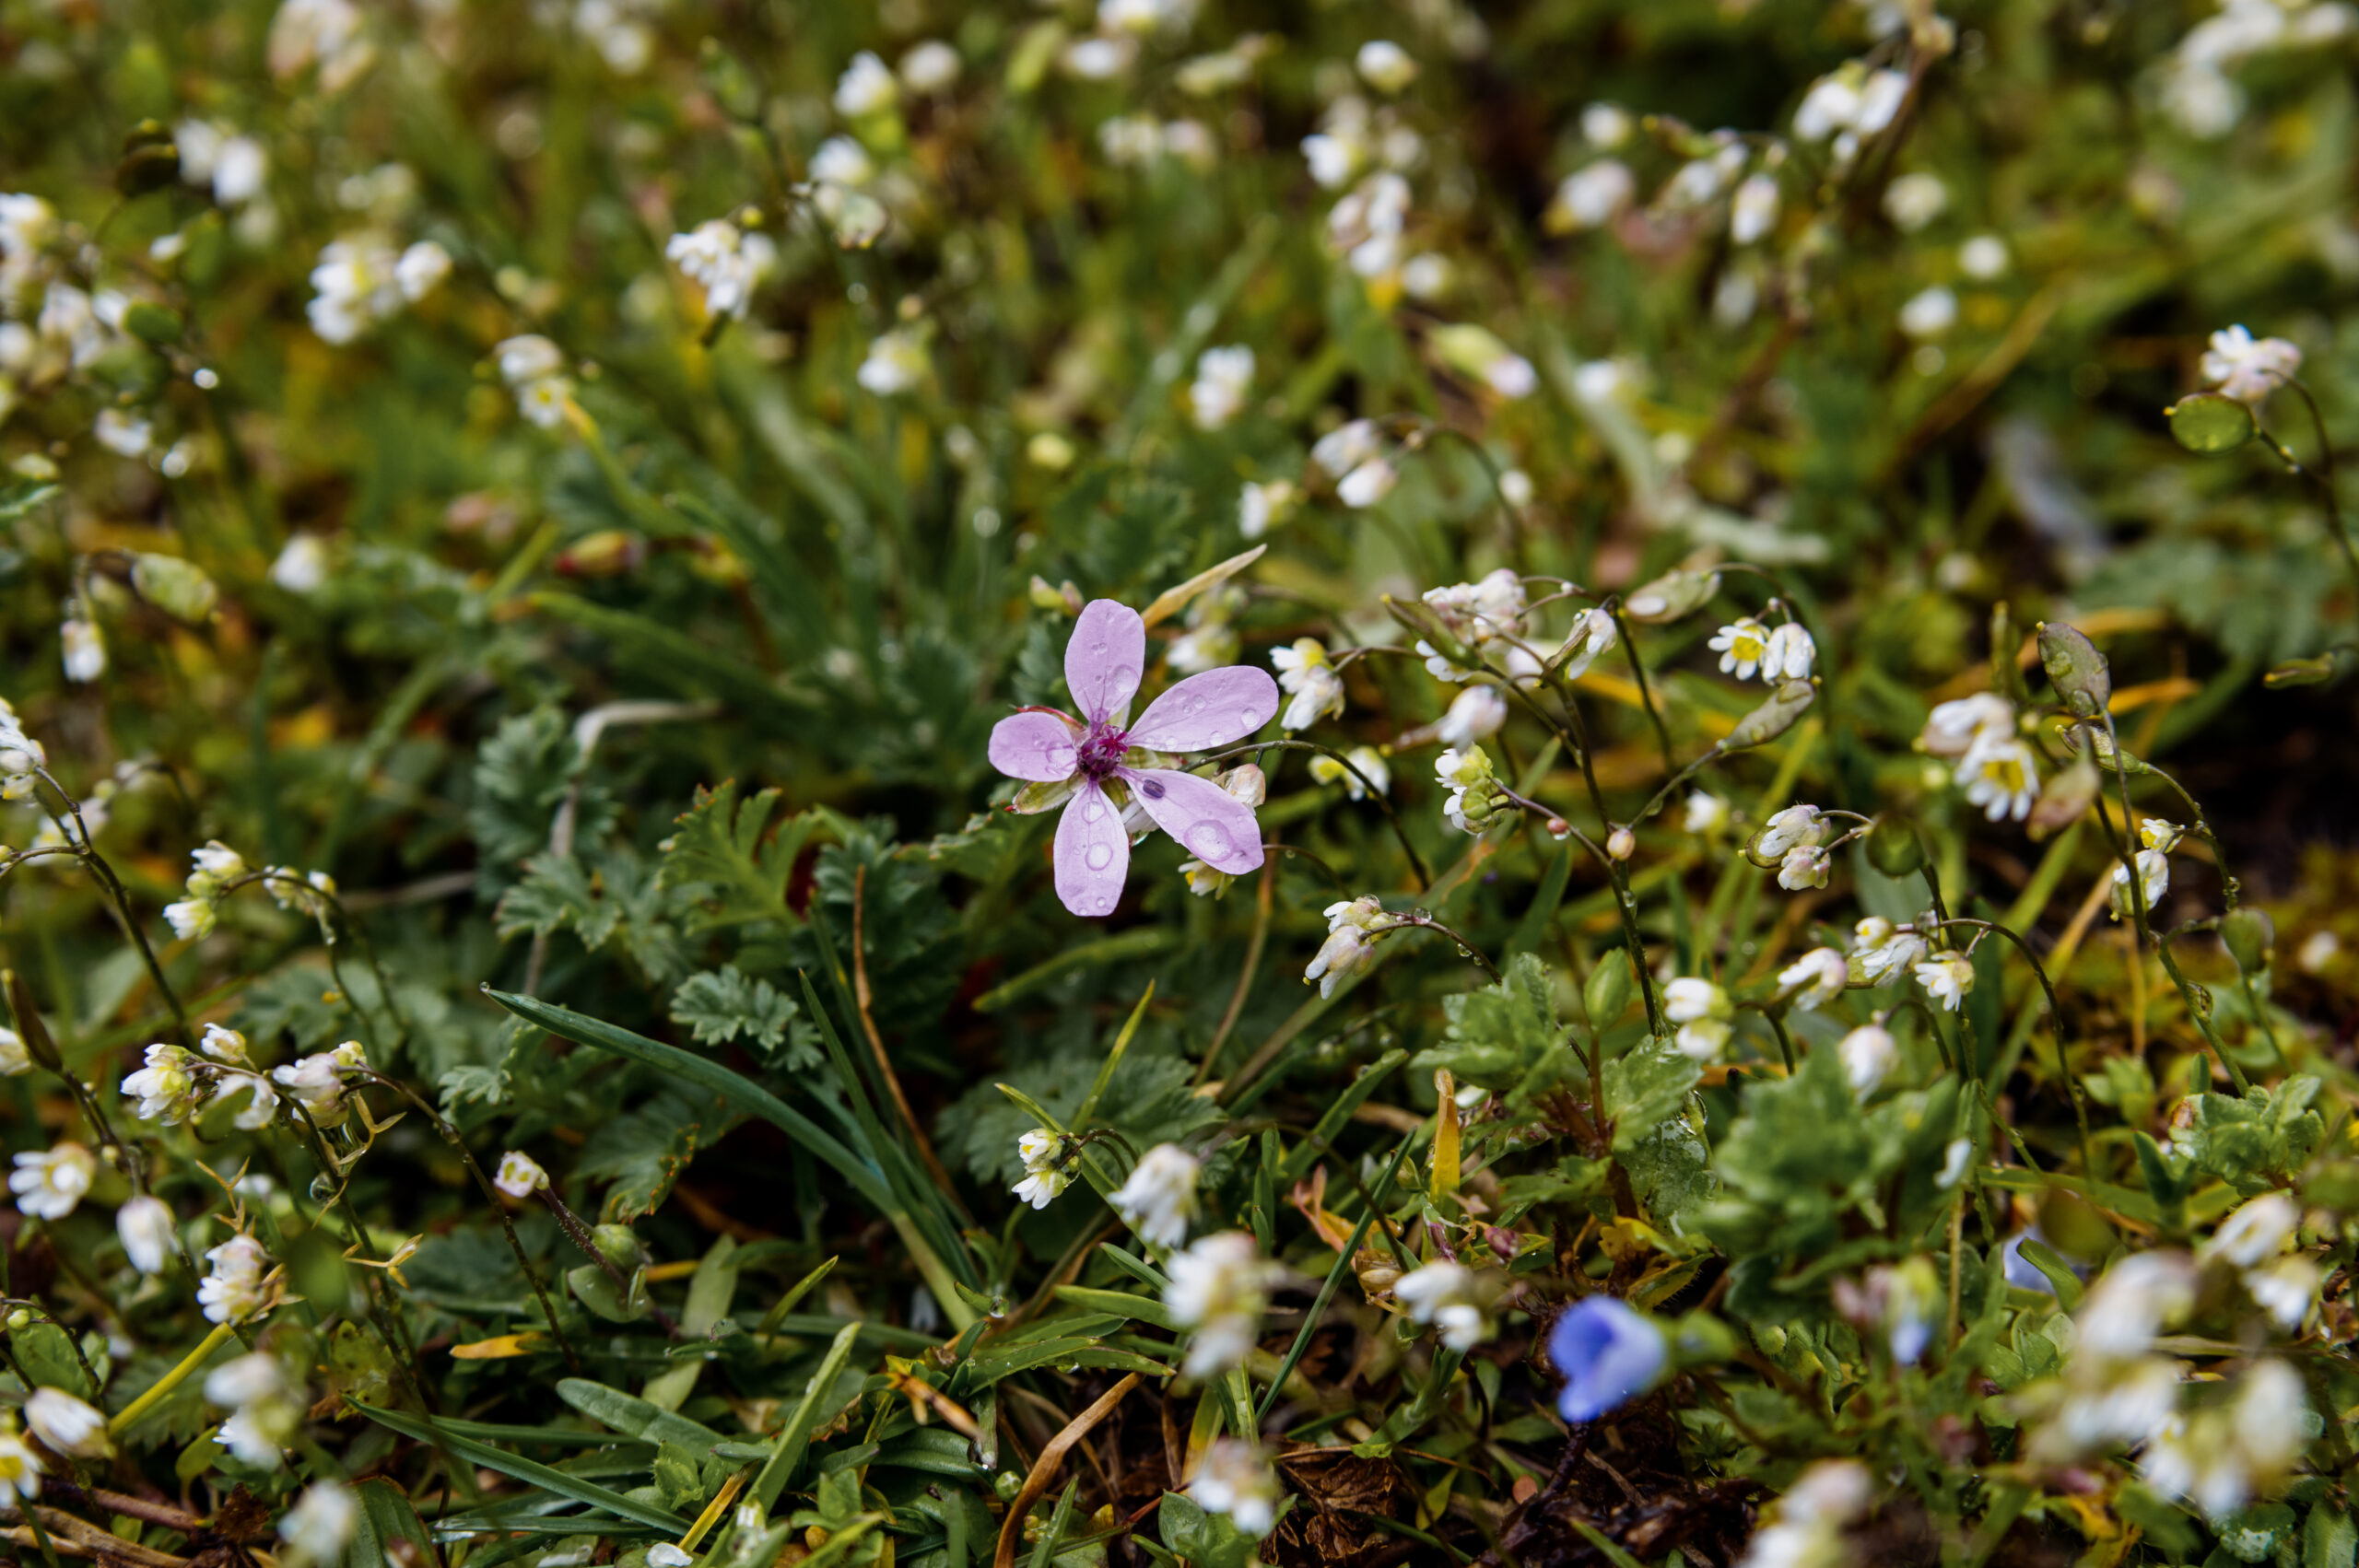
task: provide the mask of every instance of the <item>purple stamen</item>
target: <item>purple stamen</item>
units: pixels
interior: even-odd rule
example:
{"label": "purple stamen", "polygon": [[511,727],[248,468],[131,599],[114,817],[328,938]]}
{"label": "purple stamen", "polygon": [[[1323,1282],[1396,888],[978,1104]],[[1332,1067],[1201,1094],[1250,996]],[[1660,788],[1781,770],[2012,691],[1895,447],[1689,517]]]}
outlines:
{"label": "purple stamen", "polygon": [[1122,757],[1129,748],[1129,739],[1126,732],[1115,730],[1099,722],[1093,722],[1086,737],[1078,749],[1077,770],[1089,778],[1101,781],[1116,772]]}

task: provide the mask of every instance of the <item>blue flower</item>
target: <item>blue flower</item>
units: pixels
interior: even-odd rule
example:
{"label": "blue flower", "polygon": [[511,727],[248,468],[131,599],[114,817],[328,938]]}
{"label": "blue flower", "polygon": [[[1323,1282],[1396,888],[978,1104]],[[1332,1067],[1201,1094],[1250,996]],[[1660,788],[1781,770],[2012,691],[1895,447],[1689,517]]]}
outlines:
{"label": "blue flower", "polygon": [[1651,1387],[1662,1373],[1668,1353],[1664,1335],[1651,1321],[1618,1300],[1608,1296],[1592,1296],[1580,1302],[1557,1318],[1549,1335],[1549,1358],[1567,1380],[1558,1402],[1564,1419],[1576,1422],[1594,1420]]}

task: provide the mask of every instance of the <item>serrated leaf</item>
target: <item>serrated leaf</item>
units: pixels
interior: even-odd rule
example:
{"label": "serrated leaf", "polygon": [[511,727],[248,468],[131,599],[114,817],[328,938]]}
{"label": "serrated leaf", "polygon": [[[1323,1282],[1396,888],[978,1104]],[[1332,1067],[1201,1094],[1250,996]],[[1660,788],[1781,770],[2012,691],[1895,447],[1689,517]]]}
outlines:
{"label": "serrated leaf", "polygon": [[768,832],[782,794],[777,789],[762,790],[740,803],[735,780],[726,780],[712,790],[698,789],[690,810],[677,817],[674,835],[665,841],[656,883],[665,888],[695,886],[706,896],[702,914],[689,923],[691,930],[701,931],[759,919],[798,924],[786,901],[787,885],[804,845],[822,820],[814,813],[786,818],[773,838]]}
{"label": "serrated leaf", "polygon": [[1649,1038],[1630,1051],[1603,1064],[1604,1106],[1614,1126],[1614,1148],[1617,1154],[1627,1154],[1669,1117],[1678,1113],[1701,1073],[1700,1065],[1659,1038]]}
{"label": "serrated leaf", "polygon": [[612,1118],[590,1136],[574,1165],[577,1176],[613,1181],[601,1214],[605,1223],[624,1223],[654,1212],[668,1196],[673,1184],[700,1146],[716,1141],[725,1131],[729,1119],[718,1103],[667,1091]]}
{"label": "serrated leaf", "polygon": [[742,1038],[751,1041],[773,1065],[794,1071],[816,1066],[822,1059],[813,1028],[800,1019],[800,1003],[764,979],[746,977],[733,964],[692,976],[676,989],[670,1010],[671,1020],[688,1028],[698,1043],[718,1045]]}

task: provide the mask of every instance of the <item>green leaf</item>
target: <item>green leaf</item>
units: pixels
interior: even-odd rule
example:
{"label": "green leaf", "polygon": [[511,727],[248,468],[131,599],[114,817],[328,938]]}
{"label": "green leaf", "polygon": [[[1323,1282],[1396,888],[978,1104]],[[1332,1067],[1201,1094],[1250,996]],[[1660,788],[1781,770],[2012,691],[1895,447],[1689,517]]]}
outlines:
{"label": "green leaf", "polygon": [[27,515],[62,489],[56,483],[12,480],[0,486],[0,524],[11,523]]}
{"label": "green leaf", "polygon": [[675,1445],[690,1452],[700,1463],[723,1438],[721,1433],[647,1400],[594,1381],[580,1378],[564,1378],[555,1386],[558,1397],[577,1410],[620,1433],[646,1442]]}
{"label": "green leaf", "polygon": [[[409,1498],[391,1478],[375,1476],[353,1482],[353,1491],[359,1504],[353,1536],[342,1560],[344,1568],[380,1568],[406,1555],[418,1563],[437,1561],[434,1547]],[[396,1551],[393,1542],[406,1542],[407,1552]]]}
{"label": "green leaf", "polygon": [[1504,977],[1496,985],[1445,999],[1444,1007],[1449,1022],[1442,1043],[1418,1053],[1410,1063],[1415,1071],[1449,1070],[1458,1081],[1525,1100],[1574,1071],[1577,1065],[1555,1011],[1552,978],[1545,964],[1532,953],[1518,953],[1510,961]]}
{"label": "green leaf", "polygon": [[662,844],[663,858],[656,880],[664,888],[694,886],[705,899],[703,916],[690,927],[698,931],[758,920],[799,923],[786,902],[787,886],[806,840],[824,821],[816,812],[787,817],[773,838],[768,832],[782,793],[776,790],[762,790],[739,804],[736,781],[726,780],[713,790],[698,790],[691,808],[676,819],[674,834]]}
{"label": "green leaf", "polygon": [[1652,1133],[1657,1126],[1681,1110],[1688,1094],[1701,1076],[1700,1064],[1673,1048],[1667,1041],[1650,1037],[1625,1054],[1603,1064],[1603,1100],[1614,1129],[1614,1148],[1617,1155],[1626,1154]]}
{"label": "green leaf", "polygon": [[813,1028],[798,1021],[799,1003],[764,979],[747,977],[733,964],[691,976],[675,990],[670,1010],[671,1020],[688,1028],[699,1043],[719,1045],[741,1038],[751,1040],[770,1064],[792,1072],[817,1066],[821,1059]]}
{"label": "green leaf", "polygon": [[673,1185],[700,1146],[717,1141],[733,1123],[722,1105],[665,1090],[605,1122],[590,1135],[574,1167],[577,1176],[616,1183],[606,1196],[601,1217],[605,1223],[624,1223],[654,1212],[667,1198]]}
{"label": "green leaf", "polygon": [[429,1420],[364,1404],[356,1407],[371,1421],[413,1439],[447,1449],[451,1454],[558,1496],[581,1503],[675,1537],[685,1531],[692,1521],[560,1470],[444,1430]]}

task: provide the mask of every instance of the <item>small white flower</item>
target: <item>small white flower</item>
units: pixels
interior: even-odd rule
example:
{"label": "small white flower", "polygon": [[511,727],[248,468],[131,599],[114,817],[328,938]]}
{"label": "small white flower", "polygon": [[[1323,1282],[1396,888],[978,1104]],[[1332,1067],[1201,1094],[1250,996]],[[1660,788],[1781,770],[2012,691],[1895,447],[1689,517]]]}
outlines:
{"label": "small white flower", "polygon": [[1280,717],[1281,728],[1292,733],[1310,727],[1323,718],[1340,718],[1344,711],[1345,695],[1342,677],[1333,666],[1321,642],[1306,637],[1286,647],[1273,649],[1269,659],[1279,673],[1279,683],[1290,698]]}
{"label": "small white flower", "polygon": [[727,219],[709,219],[688,232],[673,234],[666,246],[665,256],[703,290],[707,313],[712,318],[743,319],[747,313],[757,285],[777,263],[777,247],[766,235],[746,232]]}
{"label": "small white flower", "polygon": [[1630,205],[1636,193],[1636,178],[1628,166],[1617,158],[1604,158],[1579,170],[1560,182],[1544,216],[1549,228],[1559,232],[1572,232],[1604,227]]}
{"label": "small white flower", "polygon": [[1243,345],[1207,349],[1198,357],[1195,379],[1189,392],[1194,421],[1200,429],[1214,431],[1226,426],[1242,407],[1250,389],[1255,368],[1254,350]]}
{"label": "small white flower", "polygon": [[1170,1258],[1165,1303],[1177,1325],[1191,1332],[1182,1371],[1190,1378],[1205,1379],[1239,1365],[1255,1342],[1269,1289],[1283,1276],[1283,1270],[1262,1258],[1253,1236],[1240,1232],[1221,1232],[1203,1237]]}
{"label": "small white flower", "polygon": [[898,100],[899,85],[893,74],[874,52],[863,51],[856,54],[839,79],[832,98],[836,111],[849,119],[859,119],[891,109]]}
{"label": "small white flower", "polygon": [[872,342],[855,378],[861,388],[877,396],[894,396],[912,391],[926,380],[930,367],[921,340],[911,331],[898,329],[881,334]]}
{"label": "small white flower", "polygon": [[648,1568],[691,1568],[694,1559],[691,1554],[674,1543],[659,1542],[649,1549],[645,1559]]}
{"label": "small white flower", "polygon": [[1795,1006],[1804,1011],[1813,1011],[1838,998],[1849,982],[1849,965],[1843,953],[1830,946],[1813,950],[1781,971],[1778,977],[1780,992],[1788,994]]}
{"label": "small white flower", "polygon": [[2001,739],[2013,736],[2015,728],[2014,710],[2004,699],[1988,692],[1938,705],[1931,711],[1918,744],[1934,757],[1962,757],[1987,733]]}
{"label": "small white flower", "polygon": [[0,1495],[29,1500],[38,1495],[44,1467],[27,1443],[16,1432],[0,1429]]}
{"label": "small white flower", "polygon": [[1361,77],[1379,91],[1391,94],[1404,90],[1418,75],[1418,65],[1403,48],[1389,41],[1379,40],[1362,44],[1356,54],[1354,64]]}
{"label": "small white flower", "polygon": [[1485,1309],[1486,1292],[1474,1271],[1459,1263],[1441,1259],[1403,1275],[1393,1286],[1393,1295],[1417,1323],[1437,1325],[1444,1346],[1465,1354],[1489,1336],[1491,1326]]}
{"label": "small white flower", "polygon": [[1496,733],[1508,717],[1508,702],[1495,685],[1471,685],[1458,695],[1435,729],[1436,737],[1451,749],[1464,749]]}
{"label": "small white flower", "polygon": [[2283,1251],[2293,1241],[2301,1218],[2300,1206],[2286,1193],[2271,1191],[2246,1202],[2221,1223],[2211,1239],[2197,1250],[2198,1262],[2221,1259],[2238,1269],[2251,1269]]}
{"label": "small white flower", "polygon": [[1837,1050],[1854,1095],[1862,1099],[1872,1094],[1898,1061],[1897,1043],[1888,1030],[1875,1024],[1867,1024],[1848,1032],[1837,1044]]}
{"label": "small white flower", "polygon": [[1636,122],[1628,111],[1611,102],[1594,102],[1584,107],[1579,119],[1583,138],[1591,146],[1609,151],[1627,142],[1636,130]]}
{"label": "small white flower", "polygon": [[1202,1165],[1197,1158],[1177,1145],[1168,1142],[1156,1145],[1144,1153],[1122,1187],[1109,1196],[1109,1203],[1149,1246],[1170,1248],[1182,1243],[1198,1211],[1197,1184]]}
{"label": "small white flower", "polygon": [[94,421],[93,435],[100,445],[123,457],[136,459],[146,456],[154,447],[154,428],[148,418],[111,406],[100,411]]}
{"label": "small white flower", "polygon": [[904,86],[912,93],[929,95],[944,92],[956,84],[962,71],[962,59],[954,46],[938,40],[929,40],[918,43],[904,53],[899,62],[899,76]]}
{"label": "small white flower", "polygon": [[1349,421],[1321,437],[1310,449],[1310,461],[1330,475],[1338,479],[1377,456],[1383,448],[1375,422],[1365,418]]}
{"label": "small white flower", "polygon": [[1383,756],[1373,746],[1360,745],[1345,755],[1353,768],[1347,768],[1335,759],[1323,755],[1314,755],[1308,767],[1314,780],[1322,784],[1343,783],[1353,802],[1367,799],[1370,790],[1379,795],[1389,794],[1390,768]]}
{"label": "small white flower", "polygon": [[1898,321],[1901,331],[1912,339],[1928,340],[1944,335],[1954,326],[1959,312],[1955,294],[1945,287],[1934,286],[1920,291],[1904,303],[1899,312]]}
{"label": "small white flower", "polygon": [[1814,83],[1797,108],[1791,123],[1794,135],[1802,141],[1815,143],[1853,127],[1860,109],[1861,98],[1858,86],[1839,75],[1831,75]]}
{"label": "small white flower", "polygon": [[1776,224],[1779,207],[1779,190],[1775,177],[1767,172],[1756,172],[1741,182],[1731,201],[1731,240],[1740,246],[1752,244],[1769,233]]}
{"label": "small white flower", "polygon": [[2309,1441],[2311,1413],[2301,1376],[2281,1361],[2266,1360],[2254,1363],[2237,1382],[2231,1405],[2212,1407],[2171,1419],[2140,1457],[2147,1486],[2165,1498],[2188,1500],[2217,1525],[2278,1480],[2298,1461]]}
{"label": "small white flower", "polygon": [[107,1419],[104,1414],[71,1393],[45,1386],[35,1390],[24,1405],[27,1425],[44,1445],[59,1455],[83,1458],[101,1458],[114,1452],[107,1432]]}
{"label": "small white flower", "polygon": [[76,615],[64,620],[60,626],[61,651],[64,673],[68,680],[78,683],[95,682],[104,673],[108,661],[105,644],[96,622]]}
{"label": "small white flower", "polygon": [[1377,458],[1360,465],[1344,475],[1337,484],[1336,494],[1345,506],[1357,509],[1366,509],[1382,500],[1397,485],[1399,476],[1394,465],[1386,459]]}
{"label": "small white flower", "polygon": [[1812,888],[1824,888],[1827,883],[1831,871],[1831,858],[1826,850],[1815,845],[1802,845],[1789,850],[1780,861],[1778,881],[1780,886],[1790,891],[1798,892]]}
{"label": "small white flower", "polygon": [[82,1144],[66,1140],[47,1151],[20,1153],[13,1156],[17,1168],[9,1176],[9,1186],[25,1215],[47,1221],[60,1220],[71,1214],[89,1189],[97,1171],[97,1158]]}
{"label": "small white flower", "polygon": [[1929,953],[1929,943],[1912,928],[1895,928],[1891,921],[1871,916],[1857,922],[1851,962],[1861,983],[1877,987],[1909,970]]}
{"label": "small white flower", "polygon": [[2244,1275],[2245,1285],[2256,1303],[2283,1332],[2297,1333],[2318,1300],[2324,1274],[2318,1261],[2306,1256],[2286,1257],[2265,1268],[2254,1269]]}
{"label": "small white flower", "polygon": [[331,1051],[312,1054],[274,1070],[270,1076],[303,1105],[316,1124],[324,1129],[341,1126],[348,1115],[347,1098],[353,1082],[345,1075],[350,1070],[368,1066],[365,1050],[358,1041],[345,1041]]}
{"label": "small white flower", "polygon": [[1584,614],[1567,635],[1556,656],[1559,673],[1567,680],[1578,679],[1588,672],[1597,658],[1609,651],[1618,644],[1619,633],[1613,615],[1603,609],[1592,609]]}
{"label": "small white flower", "polygon": [[1273,524],[1283,521],[1291,510],[1295,497],[1295,487],[1290,481],[1276,480],[1263,483],[1245,483],[1240,493],[1238,521],[1240,533],[1249,541],[1261,539]]}
{"label": "small white flower", "polygon": [[2014,736],[1985,731],[1970,747],[1957,768],[1957,781],[1965,787],[1967,802],[1983,809],[1987,819],[1994,822],[2009,817],[2020,822],[2027,816],[2040,791],[2036,758],[2028,744]]}
{"label": "small white flower", "polygon": [[1931,223],[1947,207],[1948,194],[1944,184],[1931,173],[1916,172],[1896,177],[1885,190],[1883,205],[1887,217],[1904,232],[1917,232]]}
{"label": "small white flower", "polygon": [[1207,1513],[1226,1515],[1239,1534],[1255,1539],[1267,1535],[1274,1526],[1277,1507],[1284,1495],[1275,1473],[1254,1444],[1239,1438],[1225,1437],[1216,1440],[1205,1453],[1188,1488],[1189,1497]]}
{"label": "small white flower", "polygon": [[[288,1548],[280,1555],[281,1563],[323,1565],[341,1560],[358,1523],[358,1504],[350,1488],[335,1480],[323,1480],[311,1484],[281,1520],[277,1530]],[[651,1548],[648,1559],[651,1565],[655,1561]]]}
{"label": "small white flower", "polygon": [[1445,750],[1437,759],[1437,779],[1451,791],[1444,806],[1444,817],[1461,832],[1478,833],[1482,825],[1470,825],[1465,816],[1466,797],[1470,791],[1483,790],[1486,792],[1496,775],[1486,752],[1477,745],[1463,750]]}
{"label": "small white flower", "polygon": [[1714,835],[1725,830],[1732,818],[1729,802],[1701,790],[1696,790],[1689,796],[1685,803],[1683,825],[1686,832],[1698,835]]}
{"label": "small white flower", "polygon": [[557,376],[565,369],[565,357],[555,343],[541,334],[523,334],[507,338],[494,346],[493,355],[503,381],[512,388]]}
{"label": "small white flower", "polygon": [[205,1254],[212,1268],[208,1277],[199,1283],[198,1299],[205,1316],[216,1325],[248,1321],[271,1306],[276,1291],[266,1281],[271,1260],[262,1246],[251,1238],[239,1234]]}
{"label": "small white flower", "polygon": [[29,1071],[34,1064],[21,1037],[15,1030],[0,1025],[0,1076],[16,1077]]}
{"label": "small white flower", "polygon": [[1773,684],[1788,680],[1808,680],[1811,676],[1816,656],[1816,648],[1811,634],[1799,622],[1786,622],[1770,631],[1766,646],[1761,674],[1764,681]]}
{"label": "small white flower", "polygon": [[1330,929],[1328,937],[1305,971],[1305,983],[1319,982],[1322,998],[1331,997],[1342,983],[1373,965],[1374,951],[1370,938],[1391,929],[1398,923],[1384,911],[1373,895],[1359,898],[1332,904],[1325,911]]}
{"label": "small white flower", "polygon": [[853,137],[839,135],[826,138],[814,153],[808,166],[808,173],[812,182],[852,188],[865,186],[875,177],[875,166],[867,150]]}
{"label": "small white flower", "polygon": [[1063,1140],[1043,1129],[1032,1129],[1019,1136],[1018,1152],[1027,1174],[1011,1190],[1036,1210],[1044,1210],[1072,1182],[1072,1173],[1062,1161]]}
{"label": "small white flower", "polygon": [[1913,965],[1913,976],[1932,1000],[1948,1011],[1958,1012],[1974,983],[1973,965],[1964,954],[1954,950],[1943,950]]}
{"label": "small white flower", "polygon": [[572,387],[569,380],[561,376],[552,376],[525,383],[516,389],[518,411],[527,422],[540,428],[555,429],[563,424],[570,403]]}
{"label": "small white flower", "polygon": [[2004,275],[2010,263],[2010,255],[2004,240],[1994,235],[1977,235],[1966,241],[1959,251],[1959,268],[1964,275],[1978,281],[1989,282]]}
{"label": "small white flower", "polygon": [[141,1195],[127,1200],[116,1213],[116,1231],[131,1263],[140,1274],[152,1275],[163,1272],[172,1253],[176,1226],[171,1208],[152,1196]]}
{"label": "small white flower", "polygon": [[433,240],[422,240],[410,245],[400,255],[393,268],[396,287],[404,301],[414,303],[423,299],[436,289],[452,271],[452,259],[442,246]]}
{"label": "small white flower", "polygon": [[1725,673],[1732,673],[1740,680],[1750,679],[1767,659],[1770,629],[1757,619],[1746,616],[1720,627],[1708,643],[1708,648],[1721,652],[1719,668]]}
{"label": "small white flower", "polygon": [[1821,810],[1813,804],[1800,803],[1777,813],[1769,818],[1753,848],[1763,861],[1782,860],[1793,848],[1821,844],[1827,830]]}
{"label": "small white flower", "polygon": [[299,532],[291,535],[270,568],[269,579],[280,588],[293,593],[309,594],[323,585],[328,576],[329,557],[326,544],[318,535]]}
{"label": "small white flower", "polygon": [[504,1153],[494,1183],[495,1188],[511,1199],[524,1200],[550,1186],[550,1179],[543,1165],[522,1151],[511,1150]]}
{"label": "small white flower", "polygon": [[[2138,851],[2134,858],[2138,868],[2140,889],[2145,909],[2150,917],[2155,913],[2169,883],[2169,867],[2166,856],[2157,849],[2145,848]],[[2114,867],[2108,892],[2109,911],[2111,918],[2117,920],[2133,916],[2128,867],[2118,864]]]}
{"label": "small white flower", "polygon": [[2302,357],[2300,350],[2288,341],[2275,337],[2255,340],[2247,328],[2237,325],[2212,333],[2200,371],[2222,394],[2255,404],[2298,374]]}
{"label": "small white flower", "polygon": [[204,1063],[191,1052],[170,1044],[156,1043],[146,1047],[145,1067],[126,1076],[120,1088],[123,1094],[138,1102],[132,1112],[138,1119],[155,1121],[169,1127],[185,1121],[195,1107]]}

